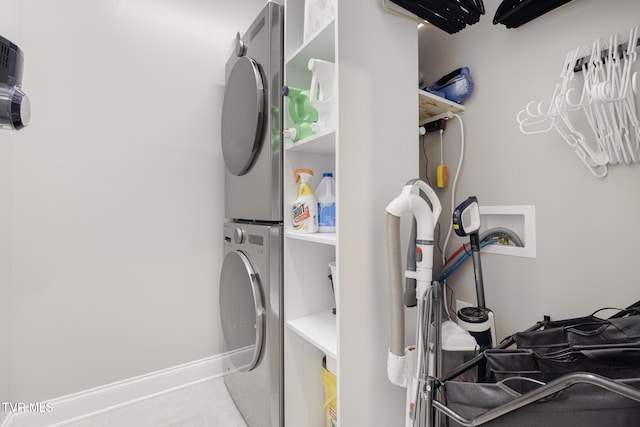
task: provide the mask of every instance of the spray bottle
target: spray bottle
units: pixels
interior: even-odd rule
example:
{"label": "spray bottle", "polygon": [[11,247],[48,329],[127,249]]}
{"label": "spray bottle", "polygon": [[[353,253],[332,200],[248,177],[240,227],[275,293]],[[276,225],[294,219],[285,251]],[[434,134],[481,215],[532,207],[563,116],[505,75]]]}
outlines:
{"label": "spray bottle", "polygon": [[312,73],[311,86],[309,91],[311,95],[310,104],[317,111],[318,115],[317,121],[311,125],[314,132],[335,130],[335,105],[334,101],[335,69],[335,63],[313,58],[308,61],[308,68]]}
{"label": "spray bottle", "polygon": [[296,179],[296,183],[300,182],[298,197],[292,206],[292,227],[293,231],[301,233],[314,233],[318,232],[318,202],[309,183],[311,177],[314,173],[308,169],[295,169]]}

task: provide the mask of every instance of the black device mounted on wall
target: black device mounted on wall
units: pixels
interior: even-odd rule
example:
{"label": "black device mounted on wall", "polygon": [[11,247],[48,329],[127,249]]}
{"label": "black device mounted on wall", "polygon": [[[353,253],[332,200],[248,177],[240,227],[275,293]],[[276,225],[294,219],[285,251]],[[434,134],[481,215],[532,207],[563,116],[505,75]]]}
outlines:
{"label": "black device mounted on wall", "polygon": [[574,0],[503,0],[499,6],[494,17],[493,25],[502,24],[509,28],[516,28],[540,16]]}
{"label": "black device mounted on wall", "polygon": [[[427,22],[451,34],[455,33],[465,28],[465,26],[477,23],[485,11],[482,0],[389,0]],[[574,0],[502,0],[493,19],[493,25],[502,24],[509,28],[516,28],[540,16]]]}
{"label": "black device mounted on wall", "polygon": [[0,36],[0,129],[9,129],[20,130],[29,124],[31,109],[29,99],[22,89],[22,77],[24,58],[23,53],[19,47],[4,37]]}
{"label": "black device mounted on wall", "polygon": [[424,20],[446,32],[452,34],[464,29],[466,25],[476,24],[485,12],[482,0],[390,0],[394,3]]}

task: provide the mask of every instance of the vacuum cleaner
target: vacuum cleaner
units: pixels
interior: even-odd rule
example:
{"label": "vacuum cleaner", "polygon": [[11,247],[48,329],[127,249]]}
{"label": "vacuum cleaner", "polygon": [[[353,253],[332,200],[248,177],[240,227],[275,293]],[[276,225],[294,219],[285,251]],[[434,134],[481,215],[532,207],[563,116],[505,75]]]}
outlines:
{"label": "vacuum cleaner", "polygon": [[29,124],[31,112],[31,108],[29,99],[22,89],[22,78],[24,58],[22,50],[16,45],[0,35],[0,129],[19,130],[25,127]]}
{"label": "vacuum cleaner", "polygon": [[[471,236],[475,276],[479,302],[477,307],[462,308],[457,316],[466,319],[457,324],[451,320],[443,321],[444,296],[440,278],[451,271],[451,267],[446,267],[433,278],[434,231],[442,209],[438,197],[430,186],[415,178],[404,186],[400,195],[387,205],[387,256],[391,286],[391,343],[387,360],[387,375],[392,384],[406,388],[405,427],[440,426],[440,415],[430,403],[437,392],[436,381],[442,374],[447,360],[476,354],[483,347],[491,347],[495,341],[495,329],[493,325],[493,314],[485,307],[481,267],[479,255],[480,243],[480,220],[478,203],[475,197],[469,198],[455,209],[453,216],[454,229],[458,235]],[[413,214],[413,223],[409,253],[407,257],[407,267],[404,274],[407,279],[406,293],[403,287],[400,247],[400,220],[404,214]],[[417,306],[415,345],[405,346],[405,307]],[[495,230],[494,234],[501,235],[507,231]],[[426,200],[419,195],[420,190],[426,195]],[[453,349],[447,347],[447,343],[453,343]]]}
{"label": "vacuum cleaner", "polygon": [[[427,372],[429,364],[428,337],[434,328],[425,327],[424,319],[431,310],[429,294],[432,286],[433,253],[434,245],[434,230],[442,210],[440,202],[432,188],[422,181],[416,179],[410,181],[404,186],[400,195],[390,202],[386,208],[387,214],[387,253],[391,284],[391,326],[392,336],[387,362],[387,372],[389,380],[394,384],[407,389],[405,427],[413,426],[419,412],[420,400],[419,395],[427,386],[420,380],[421,372]],[[400,249],[400,223],[402,215],[412,213],[416,220],[415,271],[407,274],[414,276],[416,283],[416,295],[418,310],[418,318],[415,345],[405,346],[404,339],[405,334],[404,313],[404,295]],[[430,201],[432,207],[418,194],[421,189]],[[425,341],[425,331],[427,336]]]}
{"label": "vacuum cleaner", "polygon": [[[438,425],[439,414],[435,414],[432,406],[424,404],[433,398],[436,378],[441,375],[447,364],[452,368],[463,362],[466,357],[472,358],[479,348],[475,340],[468,332],[451,320],[442,321],[443,294],[440,282],[432,280],[434,245],[434,233],[442,208],[437,196],[431,187],[422,181],[413,179],[404,186],[400,195],[387,206],[387,252],[391,283],[391,324],[392,336],[387,362],[387,375],[393,384],[406,388],[406,398],[405,427],[432,426],[431,419]],[[400,219],[405,214],[412,214],[414,221],[410,250],[416,268],[407,268],[404,276],[415,281],[415,288],[405,294],[403,288],[400,249]],[[415,345],[405,346],[404,307],[413,297],[417,306]],[[424,193],[432,206],[419,195],[420,190]]]}

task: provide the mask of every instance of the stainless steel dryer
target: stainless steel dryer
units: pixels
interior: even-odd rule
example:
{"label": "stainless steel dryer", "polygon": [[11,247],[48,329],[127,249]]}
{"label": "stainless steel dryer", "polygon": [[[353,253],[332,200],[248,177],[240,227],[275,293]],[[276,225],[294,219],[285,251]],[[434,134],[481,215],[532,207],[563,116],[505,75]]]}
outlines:
{"label": "stainless steel dryer", "polygon": [[281,96],[283,60],[283,6],[269,2],[243,36],[237,35],[235,52],[226,64],[226,82],[221,126],[222,150],[226,167],[225,184],[225,217],[231,219],[256,220],[274,222],[282,221],[282,151],[280,141],[282,122],[281,113]]}
{"label": "stainless steel dryer", "polygon": [[283,358],[282,339],[283,329],[281,312],[282,308],[282,226],[278,224],[261,225],[253,223],[227,222],[224,226],[224,262],[221,270],[219,296],[221,320],[226,353],[225,380],[229,392],[249,427],[280,427],[284,425],[283,398]]}

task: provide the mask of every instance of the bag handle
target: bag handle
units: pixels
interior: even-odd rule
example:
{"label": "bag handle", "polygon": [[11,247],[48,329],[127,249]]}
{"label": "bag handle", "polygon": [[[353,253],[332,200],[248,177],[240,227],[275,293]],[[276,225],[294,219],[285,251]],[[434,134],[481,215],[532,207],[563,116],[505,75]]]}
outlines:
{"label": "bag handle", "polygon": [[[611,307],[605,307],[597,310],[590,315],[598,319],[591,322],[586,322],[578,324],[563,326],[562,331],[566,339],[567,337],[566,333],[569,332],[582,336],[590,336],[597,335],[603,332],[607,327],[611,326],[615,328],[620,332],[630,338],[626,332],[618,327],[613,320],[622,318],[631,315],[640,315],[640,310],[633,308],[622,309]],[[596,316],[596,314],[605,310],[620,310],[617,314],[606,319],[601,319]],[[593,330],[585,331],[577,328],[591,325],[597,326]]]}
{"label": "bag handle", "polygon": [[505,383],[509,381],[514,380],[520,380],[533,383],[537,385],[542,386],[546,385],[546,383],[531,378],[519,376],[512,376],[514,377],[509,377],[495,383],[501,390],[515,398],[520,397],[522,394],[518,392]]}
{"label": "bag handle", "polygon": [[596,310],[590,315],[597,318],[596,314],[602,311],[607,310],[618,310],[618,313],[615,314],[607,319],[601,319],[606,320],[617,318],[624,317],[631,314],[636,315],[640,314],[640,309],[632,307],[623,309],[615,307],[606,307]]}

